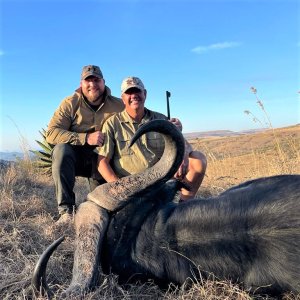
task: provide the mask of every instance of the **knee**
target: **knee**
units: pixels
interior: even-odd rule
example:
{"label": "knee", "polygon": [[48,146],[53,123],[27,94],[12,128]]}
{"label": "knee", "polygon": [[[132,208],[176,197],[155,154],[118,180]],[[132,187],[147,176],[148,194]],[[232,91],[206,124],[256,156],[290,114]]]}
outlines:
{"label": "knee", "polygon": [[73,149],[71,145],[63,143],[55,145],[55,146],[52,151],[52,164],[55,166],[60,166],[66,161],[70,160],[74,160],[75,162],[75,154]]}
{"label": "knee", "polygon": [[198,151],[192,151],[189,156],[189,169],[193,170],[195,173],[204,174],[206,170],[207,166],[207,160],[205,156],[202,152]]}

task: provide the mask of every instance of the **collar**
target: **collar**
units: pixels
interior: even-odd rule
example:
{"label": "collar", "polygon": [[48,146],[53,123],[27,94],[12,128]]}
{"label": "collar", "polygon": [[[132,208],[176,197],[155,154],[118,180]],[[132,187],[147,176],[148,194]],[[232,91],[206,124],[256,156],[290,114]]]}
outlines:
{"label": "collar", "polygon": [[148,122],[152,120],[150,112],[150,110],[148,110],[145,106],[144,111],[144,115],[140,122],[137,122],[131,118],[125,109],[118,115],[120,116],[119,118],[121,123],[126,123],[139,124],[143,124]]}

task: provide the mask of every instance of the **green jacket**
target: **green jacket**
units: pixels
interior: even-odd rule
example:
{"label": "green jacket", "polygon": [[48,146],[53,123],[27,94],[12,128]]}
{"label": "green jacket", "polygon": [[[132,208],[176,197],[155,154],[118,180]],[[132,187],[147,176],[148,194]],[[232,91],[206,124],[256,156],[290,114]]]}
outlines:
{"label": "green jacket", "polygon": [[105,120],[117,112],[121,112],[124,108],[124,104],[119,98],[112,96],[109,88],[105,86],[105,99],[103,104],[95,111],[92,109],[84,98],[81,92],[81,88],[77,89],[74,94],[65,98],[58,107],[50,121],[46,134],[46,138],[47,142],[54,145],[60,143],[68,143],[74,145],[84,145],[86,141],[86,134],[96,131],[101,130]]}

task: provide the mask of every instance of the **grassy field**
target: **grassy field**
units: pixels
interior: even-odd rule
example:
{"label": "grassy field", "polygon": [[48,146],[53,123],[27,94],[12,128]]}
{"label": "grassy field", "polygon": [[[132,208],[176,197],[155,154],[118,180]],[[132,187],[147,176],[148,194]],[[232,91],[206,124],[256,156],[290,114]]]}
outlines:
{"label": "grassy field", "polygon": [[[67,287],[70,282],[72,269],[74,234],[72,228],[60,228],[54,225],[57,214],[55,195],[52,179],[38,173],[30,161],[20,161],[13,166],[0,169],[0,299],[36,299],[30,288],[30,281],[34,266],[39,256],[46,247],[63,234],[67,236],[66,240],[55,253],[49,263],[48,272],[48,280],[50,287],[58,293]],[[205,153],[208,159],[208,167],[206,176],[203,183],[198,192],[198,196],[205,197],[218,194],[231,186],[249,179],[278,174],[300,174],[300,126],[295,126],[235,137],[209,138],[192,140],[193,147]],[[195,282],[191,289],[186,290],[171,286],[168,291],[163,291],[150,282],[146,284],[119,286],[114,275],[108,275],[103,285],[83,299],[207,299],[274,299],[269,297],[251,296],[237,286],[229,282],[219,282],[213,279],[205,281]],[[76,185],[76,191],[77,203],[82,202],[88,190],[85,179],[78,178]],[[283,299],[300,299],[300,295],[286,294]]]}
{"label": "grassy field", "polygon": [[217,137],[189,140],[193,148],[204,152],[208,159],[208,168],[206,173],[206,177],[199,191],[200,194],[216,194],[231,186],[250,179],[279,174],[300,174],[300,125],[271,130],[271,129],[257,133],[226,137]]}

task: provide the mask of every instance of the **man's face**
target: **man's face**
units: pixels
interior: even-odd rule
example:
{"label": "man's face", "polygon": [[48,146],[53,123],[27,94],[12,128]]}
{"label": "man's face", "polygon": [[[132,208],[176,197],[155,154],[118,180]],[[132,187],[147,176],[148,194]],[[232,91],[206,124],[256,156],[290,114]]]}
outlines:
{"label": "man's face", "polygon": [[85,79],[81,80],[81,84],[80,84],[82,91],[82,92],[89,102],[93,104],[94,103],[102,96],[105,90],[105,80],[94,76],[90,76]]}
{"label": "man's face", "polygon": [[143,91],[137,88],[131,88],[124,92],[121,97],[125,106],[126,111],[130,113],[130,112],[143,111],[144,109],[144,105],[147,93],[146,89],[145,91],[144,89]]}

